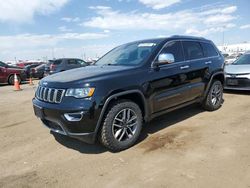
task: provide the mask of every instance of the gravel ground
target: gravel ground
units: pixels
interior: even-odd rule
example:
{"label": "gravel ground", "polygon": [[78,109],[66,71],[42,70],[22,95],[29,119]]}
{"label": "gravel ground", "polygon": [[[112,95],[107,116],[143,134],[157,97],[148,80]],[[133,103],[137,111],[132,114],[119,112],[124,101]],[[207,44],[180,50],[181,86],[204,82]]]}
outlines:
{"label": "gravel ground", "polygon": [[222,108],[215,112],[206,112],[196,105],[172,112],[154,120],[145,126],[139,141],[135,146],[123,152],[113,153],[98,145],[88,145],[76,140],[50,133],[34,115],[31,100],[34,96],[35,86],[22,85],[23,90],[19,92],[14,92],[12,86],[0,85],[0,187],[103,187],[175,187],[198,187],[221,188],[250,187],[250,92],[235,92],[225,93],[225,102]]}

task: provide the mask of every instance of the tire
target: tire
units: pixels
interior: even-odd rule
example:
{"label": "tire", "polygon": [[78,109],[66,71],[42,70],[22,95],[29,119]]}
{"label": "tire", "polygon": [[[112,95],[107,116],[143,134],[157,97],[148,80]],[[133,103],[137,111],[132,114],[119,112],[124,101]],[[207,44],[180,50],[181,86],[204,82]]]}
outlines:
{"label": "tire", "polygon": [[[8,84],[10,85],[14,85],[14,75],[11,75],[8,80]],[[19,75],[17,75],[17,78],[20,85],[21,83],[21,79]]]}
{"label": "tire", "polygon": [[221,82],[222,81],[216,80],[215,79],[212,83],[207,95],[205,99],[204,100],[202,105],[205,110],[209,111],[213,111],[217,110],[222,106],[223,100],[223,86]]}
{"label": "tire", "polygon": [[142,127],[142,114],[141,110],[137,104],[131,101],[127,100],[121,100],[111,105],[111,106],[106,114],[104,121],[99,134],[99,139],[102,145],[103,145],[111,151],[115,152],[127,149],[128,148],[135,144],[140,134]]}

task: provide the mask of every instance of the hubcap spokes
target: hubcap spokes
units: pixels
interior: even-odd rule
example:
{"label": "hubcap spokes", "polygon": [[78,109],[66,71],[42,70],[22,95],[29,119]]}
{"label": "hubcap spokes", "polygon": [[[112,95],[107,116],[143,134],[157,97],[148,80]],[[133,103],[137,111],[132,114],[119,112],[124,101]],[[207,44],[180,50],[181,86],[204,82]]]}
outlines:
{"label": "hubcap spokes", "polygon": [[117,114],[114,119],[112,126],[112,129],[113,135],[117,141],[125,141],[132,138],[136,131],[138,122],[138,119],[136,114],[132,109],[126,108],[117,113]]}
{"label": "hubcap spokes", "polygon": [[222,91],[219,85],[215,85],[213,89],[212,90],[212,94],[211,92],[212,97],[211,101],[213,105],[216,105],[221,99]]}

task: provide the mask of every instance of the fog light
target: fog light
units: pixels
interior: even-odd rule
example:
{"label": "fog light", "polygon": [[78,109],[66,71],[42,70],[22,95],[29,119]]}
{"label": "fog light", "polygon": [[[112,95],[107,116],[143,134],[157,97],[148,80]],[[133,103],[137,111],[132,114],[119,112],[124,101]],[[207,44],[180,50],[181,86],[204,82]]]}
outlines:
{"label": "fog light", "polygon": [[79,112],[75,113],[65,113],[64,116],[67,120],[72,122],[79,121],[82,119],[84,112]]}

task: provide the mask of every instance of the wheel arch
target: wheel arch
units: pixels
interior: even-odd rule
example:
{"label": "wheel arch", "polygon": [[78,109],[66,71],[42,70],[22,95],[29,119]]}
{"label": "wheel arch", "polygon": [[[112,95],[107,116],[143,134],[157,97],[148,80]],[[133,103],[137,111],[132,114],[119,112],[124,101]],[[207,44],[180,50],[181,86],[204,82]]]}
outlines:
{"label": "wheel arch", "polygon": [[127,90],[129,91],[124,91],[117,93],[114,94],[108,97],[105,102],[101,111],[97,124],[95,132],[96,133],[96,135],[99,130],[104,117],[106,111],[111,104],[117,100],[126,99],[130,100],[134,102],[141,108],[143,116],[144,121],[148,121],[148,110],[145,97],[144,97],[143,93],[139,90]]}
{"label": "wheel arch", "polygon": [[218,80],[222,82],[222,85],[224,85],[225,79],[225,75],[223,71],[219,71],[219,72],[214,73],[211,77],[207,85],[204,95],[205,98],[213,81],[214,80]]}
{"label": "wheel arch", "polygon": [[19,78],[20,76],[20,80],[21,78],[20,74],[14,73],[10,73],[7,78],[7,82],[10,83],[9,81],[10,77],[15,75],[16,74]]}

